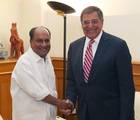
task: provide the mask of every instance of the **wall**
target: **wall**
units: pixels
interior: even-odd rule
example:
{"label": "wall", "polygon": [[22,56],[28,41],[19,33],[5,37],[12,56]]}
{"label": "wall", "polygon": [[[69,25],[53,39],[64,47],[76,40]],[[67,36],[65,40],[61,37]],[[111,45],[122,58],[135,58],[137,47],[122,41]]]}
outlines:
{"label": "wall", "polygon": [[[55,1],[64,3],[69,5],[76,9],[76,13],[73,14],[75,15],[79,15],[81,13],[82,9],[86,7],[86,6],[95,5],[101,8],[104,12],[104,14],[108,16],[109,15],[120,15],[131,14],[135,14],[140,13],[140,11],[139,7],[140,1],[138,0],[133,0],[135,1],[129,0],[55,0]],[[48,1],[50,0],[46,0]]]}
{"label": "wall", "polygon": [[22,25],[21,26],[21,34],[20,32],[22,39],[24,40],[24,44],[26,51],[29,46],[29,30],[33,27],[42,25],[41,24],[41,4],[40,0],[22,0],[20,6],[20,21]]}
{"label": "wall", "polygon": [[8,50],[9,52],[10,46],[10,41],[9,43],[10,33],[11,23],[14,22],[18,23],[17,24],[17,27],[20,38],[21,38],[25,41],[24,42],[25,49],[27,49],[29,45],[29,36],[28,34],[30,29],[35,26],[41,25],[41,4],[40,0],[1,0],[0,9],[1,14],[0,15],[0,20],[1,18],[0,25],[0,40],[5,46],[6,50]]}
{"label": "wall", "polygon": [[[9,50],[9,46],[10,42],[9,43],[10,32],[11,24],[12,22],[16,22],[19,23],[19,15],[20,17],[19,11],[19,7],[20,1],[18,0],[2,0],[0,4],[0,13],[1,11],[0,16],[0,40],[5,46],[6,50]],[[18,24],[18,28],[20,25],[21,24]]]}

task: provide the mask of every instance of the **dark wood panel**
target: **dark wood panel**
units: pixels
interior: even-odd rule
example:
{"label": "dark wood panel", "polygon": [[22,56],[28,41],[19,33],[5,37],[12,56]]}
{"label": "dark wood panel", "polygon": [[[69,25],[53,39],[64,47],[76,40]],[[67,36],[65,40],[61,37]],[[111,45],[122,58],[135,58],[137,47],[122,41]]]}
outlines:
{"label": "dark wood panel", "polygon": [[5,72],[7,72],[12,71],[15,65],[16,61],[15,59],[9,59],[7,60],[0,60],[0,73]]}
{"label": "dark wood panel", "polygon": [[136,73],[138,74],[135,74],[133,75],[135,87],[136,91],[140,91],[140,74]]}
{"label": "dark wood panel", "polygon": [[0,74],[0,113],[2,116],[4,120],[12,120],[12,115],[10,114],[12,114],[11,110],[12,111],[11,99],[10,90],[10,79],[11,73],[2,73],[4,74]]}
{"label": "dark wood panel", "polygon": [[133,69],[133,73],[140,73],[140,62],[134,62],[132,63]]}
{"label": "dark wood panel", "polygon": [[63,59],[59,57],[52,57],[51,60],[52,58],[52,62],[55,68],[63,68]]}
{"label": "dark wood panel", "polygon": [[133,75],[135,86],[136,91],[140,91],[140,62],[136,61],[132,63],[133,69]]}

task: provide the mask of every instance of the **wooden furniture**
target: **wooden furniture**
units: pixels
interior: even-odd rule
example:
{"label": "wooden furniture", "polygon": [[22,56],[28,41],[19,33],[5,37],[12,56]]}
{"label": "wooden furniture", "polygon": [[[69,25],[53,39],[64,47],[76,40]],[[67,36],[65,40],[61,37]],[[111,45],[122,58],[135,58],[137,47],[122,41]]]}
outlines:
{"label": "wooden furniture", "polygon": [[11,113],[12,115],[11,110],[12,112],[11,102],[10,87],[10,81],[11,73],[15,65],[16,61],[17,60],[11,59],[13,60],[0,60],[0,113],[4,120],[12,120]]}
{"label": "wooden furniture", "polygon": [[56,78],[56,84],[58,95],[59,98],[62,99],[63,99],[63,59],[62,58],[58,58],[52,57],[52,62],[54,67]]}
{"label": "wooden furniture", "polygon": [[132,63],[133,67],[133,75],[135,87],[136,91],[140,91],[140,62],[133,61],[135,62]]}
{"label": "wooden furniture", "polygon": [[[16,61],[15,59],[10,59],[12,60],[0,60],[0,113],[4,120],[12,120],[11,114],[12,114],[11,100],[10,89],[10,81],[11,73],[15,65]],[[52,59],[52,63],[53,63],[56,76],[56,85],[58,93],[58,97],[62,99],[63,97],[63,60],[64,59],[60,58],[53,57]],[[136,91],[140,91],[140,62],[133,62],[133,72],[134,80]],[[66,118],[68,120],[77,120],[76,114],[72,114],[72,115]],[[62,116],[62,114],[58,113],[59,116]]]}

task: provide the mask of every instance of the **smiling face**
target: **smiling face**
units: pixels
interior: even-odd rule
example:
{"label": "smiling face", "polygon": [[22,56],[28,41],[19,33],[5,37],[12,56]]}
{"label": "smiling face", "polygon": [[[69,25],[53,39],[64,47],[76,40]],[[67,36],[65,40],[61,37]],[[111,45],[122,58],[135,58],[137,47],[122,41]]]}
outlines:
{"label": "smiling face", "polygon": [[84,34],[86,34],[84,35],[90,38],[90,39],[94,39],[98,36],[102,29],[103,25],[103,20],[100,19],[96,11],[93,12],[84,14],[83,15],[81,21],[82,26]]}
{"label": "smiling face", "polygon": [[50,49],[50,38],[51,38],[50,34],[47,29],[43,27],[38,27],[40,28],[36,28],[34,32],[33,37],[31,40],[31,47],[35,53],[39,55],[40,57],[45,58],[48,53]]}

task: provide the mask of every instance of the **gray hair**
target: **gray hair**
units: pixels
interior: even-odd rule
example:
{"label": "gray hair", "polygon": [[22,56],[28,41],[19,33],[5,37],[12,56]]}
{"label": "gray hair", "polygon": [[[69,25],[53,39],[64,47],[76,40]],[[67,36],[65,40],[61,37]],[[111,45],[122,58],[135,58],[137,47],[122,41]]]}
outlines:
{"label": "gray hair", "polygon": [[103,23],[104,18],[103,17],[103,13],[100,8],[99,8],[95,6],[90,6],[86,8],[82,11],[80,18],[82,22],[83,18],[84,13],[85,14],[88,14],[93,12],[97,12],[99,18]]}

